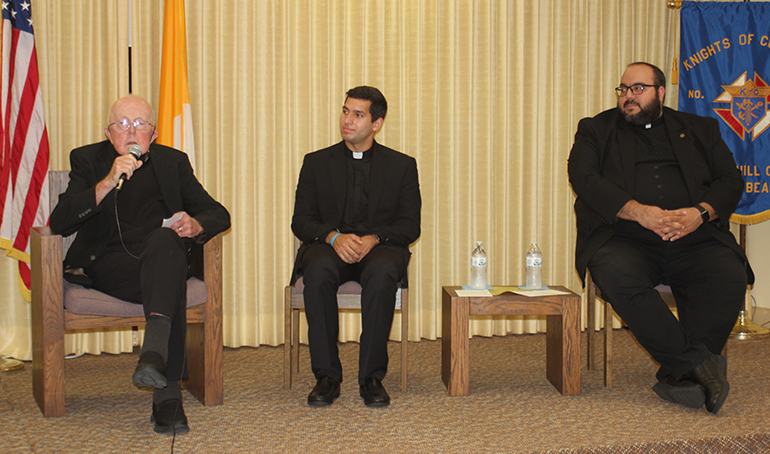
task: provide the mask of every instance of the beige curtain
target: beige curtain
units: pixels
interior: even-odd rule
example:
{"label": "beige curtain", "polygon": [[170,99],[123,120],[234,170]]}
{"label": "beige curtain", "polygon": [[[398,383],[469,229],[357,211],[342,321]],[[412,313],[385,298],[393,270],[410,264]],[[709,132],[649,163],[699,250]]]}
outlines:
{"label": "beige curtain", "polygon": [[[614,89],[626,64],[639,60],[651,61],[670,75],[677,36],[677,13],[666,8],[665,0],[493,0],[489,1],[367,0],[243,0],[223,2],[186,1],[189,73],[196,142],[197,176],[212,195],[230,209],[234,225],[224,240],[224,337],[226,346],[279,345],[283,340],[283,287],[287,284],[293,264],[293,236],[290,226],[296,182],[304,154],[339,141],[338,117],[346,89],[363,84],[378,86],[389,100],[389,112],[377,141],[417,158],[423,199],[421,238],[413,245],[410,267],[410,340],[440,338],[441,286],[467,283],[470,277],[469,258],[474,241],[483,240],[489,256],[488,282],[510,286],[524,282],[524,254],[531,240],[537,239],[544,254],[544,281],[582,291],[574,266],[574,196],[567,182],[566,164],[578,120],[615,106]],[[106,113],[112,101],[128,92],[128,0],[45,1],[32,2],[51,149],[51,169],[69,169],[68,153],[74,147],[102,139]],[[133,92],[157,104],[163,8],[161,1],[134,0],[132,4]],[[0,353],[29,359],[28,305],[19,298],[11,259],[1,259],[0,308],[3,312]],[[126,351],[131,349],[130,333],[68,335],[67,350],[74,352]],[[472,321],[471,334],[486,335],[543,331],[545,323],[536,319],[479,318]],[[357,340],[360,328],[358,314],[343,316],[341,340]],[[669,86],[668,104],[676,103],[676,92]]]}

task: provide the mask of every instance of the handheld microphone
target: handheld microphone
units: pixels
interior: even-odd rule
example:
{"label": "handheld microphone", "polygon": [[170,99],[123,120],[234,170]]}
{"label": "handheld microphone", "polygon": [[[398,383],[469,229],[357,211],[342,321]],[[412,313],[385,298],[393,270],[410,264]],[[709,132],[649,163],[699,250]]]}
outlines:
{"label": "handheld microphone", "polygon": [[[141,148],[138,144],[133,144],[128,147],[127,152],[131,155],[137,160],[141,159],[142,152]],[[128,176],[124,173],[122,174],[116,187],[116,191],[120,191],[124,182]]]}

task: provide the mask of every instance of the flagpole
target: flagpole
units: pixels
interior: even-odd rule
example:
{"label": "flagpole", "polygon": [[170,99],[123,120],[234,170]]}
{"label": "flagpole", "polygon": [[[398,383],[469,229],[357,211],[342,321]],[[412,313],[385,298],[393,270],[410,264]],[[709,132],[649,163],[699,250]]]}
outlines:
{"label": "flagpole", "polygon": [[132,95],[132,15],[131,0],[128,0],[128,64],[128,93]]}
{"label": "flagpole", "polygon": [[[751,320],[749,303],[750,299],[745,299],[744,304],[744,308],[740,311],[739,316],[729,338],[740,340],[752,340],[770,337],[770,329],[757,324]],[[746,251],[747,243],[747,228],[745,224],[740,224],[739,237],[739,241],[742,248]]]}

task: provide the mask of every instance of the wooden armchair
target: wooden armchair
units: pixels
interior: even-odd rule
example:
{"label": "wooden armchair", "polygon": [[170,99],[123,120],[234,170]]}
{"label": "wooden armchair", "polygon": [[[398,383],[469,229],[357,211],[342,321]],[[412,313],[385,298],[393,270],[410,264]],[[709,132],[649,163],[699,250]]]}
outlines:
{"label": "wooden armchair", "polygon": [[[31,232],[32,315],[33,371],[33,393],[44,417],[64,416],[65,398],[64,332],[71,330],[142,326],[146,323],[142,306],[125,302],[96,291],[65,282],[63,278],[63,261],[66,251],[75,235],[65,238],[55,234],[47,227],[32,227]],[[223,404],[222,265],[222,235],[219,234],[206,243],[199,259],[195,277],[188,280],[187,339],[187,366],[189,377],[187,388],[204,406]],[[49,176],[51,208],[57,203],[59,194],[65,190],[69,180],[69,173],[65,171],[50,171]]]}
{"label": "wooden armchair", "polygon": [[[301,276],[294,286],[285,286],[285,324],[284,333],[285,337],[284,350],[284,389],[291,389],[292,375],[298,373],[299,363],[299,336],[300,310],[304,310],[304,299],[303,295],[304,285]],[[406,277],[399,285],[397,292],[395,310],[401,310],[401,391],[406,393],[407,387],[408,359],[407,353],[408,349],[408,288]],[[339,310],[361,310],[361,287],[359,283],[351,281],[342,284],[338,290],[337,297]],[[295,258],[301,242],[295,237],[294,252],[295,250]]]}

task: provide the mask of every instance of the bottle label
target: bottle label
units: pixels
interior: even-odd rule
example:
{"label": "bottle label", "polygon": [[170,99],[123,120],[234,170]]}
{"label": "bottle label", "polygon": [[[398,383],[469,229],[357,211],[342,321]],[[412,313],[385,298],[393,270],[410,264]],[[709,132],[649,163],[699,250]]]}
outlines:
{"label": "bottle label", "polygon": [[526,260],[526,266],[542,266],[542,258],[540,257],[527,257]]}
{"label": "bottle label", "polygon": [[485,266],[487,265],[487,261],[486,257],[472,257],[472,266]]}

